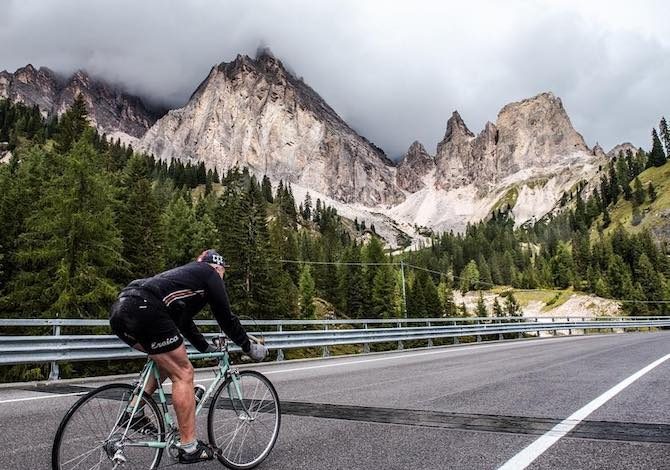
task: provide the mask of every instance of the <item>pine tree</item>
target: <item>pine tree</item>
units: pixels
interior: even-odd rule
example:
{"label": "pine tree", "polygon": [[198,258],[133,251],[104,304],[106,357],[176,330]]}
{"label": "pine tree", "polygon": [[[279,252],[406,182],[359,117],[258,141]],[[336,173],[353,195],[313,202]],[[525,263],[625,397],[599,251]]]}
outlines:
{"label": "pine tree", "polygon": [[497,296],[494,301],[493,308],[493,316],[496,317],[504,317],[505,315],[503,309],[498,300]]}
{"label": "pine tree", "polygon": [[468,313],[467,307],[464,300],[458,308],[458,311],[460,316],[465,317],[469,316],[469,311]]}
{"label": "pine tree", "polygon": [[338,276],[338,289],[340,302],[339,303],[341,310],[345,312],[349,317],[356,318],[362,318],[364,315],[363,307],[364,303],[363,280],[363,270],[360,264],[361,258],[360,248],[356,243],[345,249],[342,256],[342,264],[339,269]]}
{"label": "pine tree", "polygon": [[485,304],[482,292],[480,291],[476,307],[476,316],[479,317],[487,317],[488,315],[488,311]]}
{"label": "pine tree", "polygon": [[390,266],[383,266],[378,269],[373,281],[372,298],[372,312],[375,318],[390,318],[394,316],[395,308],[393,298],[395,287],[395,276]]}
{"label": "pine tree", "polygon": [[196,234],[198,227],[193,207],[188,203],[183,195],[177,194],[167,207],[161,218],[161,222],[164,239],[163,252],[166,268],[170,269],[194,260],[195,257],[205,249],[212,247],[199,244],[195,245]]}
{"label": "pine tree", "polygon": [[442,315],[447,317],[451,317],[457,315],[457,308],[454,299],[453,290],[449,286],[447,282],[446,278],[443,277],[437,287],[438,294],[442,308]]}
{"label": "pine tree", "polygon": [[304,205],[304,213],[303,218],[307,221],[313,220],[312,219],[312,203],[311,196],[309,192],[307,192],[305,196]]}
{"label": "pine tree", "polygon": [[[664,286],[664,281],[661,274],[655,268],[645,253],[642,253],[636,264],[634,272],[636,281],[639,282],[646,301],[666,300],[666,294]],[[661,304],[648,306],[651,311],[655,314],[661,313]]]}
{"label": "pine tree", "polygon": [[480,274],[478,288],[481,289],[489,289],[492,287],[493,281],[490,269],[488,264],[486,260],[482,254],[480,254],[477,261],[477,266]]}
{"label": "pine tree", "polygon": [[61,153],[67,153],[73,145],[82,135],[88,126],[88,113],[85,101],[82,95],[78,93],[72,105],[60,118],[58,133],[56,144],[56,149]]}
{"label": "pine tree", "polygon": [[91,133],[86,131],[72,147],[65,159],[61,175],[55,177],[43,187],[43,192],[32,213],[26,221],[26,230],[19,238],[17,255],[18,271],[12,280],[11,293],[16,309],[28,313],[43,312],[47,314],[75,317],[93,317],[106,316],[109,304],[116,296],[118,287],[111,279],[114,273],[123,262],[121,255],[121,242],[118,231],[114,225],[112,189],[108,178],[101,171],[102,163],[91,144]]}
{"label": "pine tree", "polygon": [[305,264],[301,270],[299,286],[298,285],[299,297],[299,306],[302,319],[315,319],[315,310],[314,301],[313,301],[316,291],[314,279],[312,278],[310,266]]}
{"label": "pine tree", "polygon": [[261,184],[263,196],[268,203],[272,203],[273,201],[273,197],[272,188],[270,180],[267,175],[264,175],[262,179],[262,184]]}
{"label": "pine tree", "polygon": [[665,149],[666,155],[670,155],[670,133],[665,117],[662,117],[659,125],[659,129],[660,137],[665,145]]}
{"label": "pine tree", "polygon": [[631,293],[632,286],[632,282],[630,269],[620,255],[616,254],[610,254],[607,264],[607,278],[606,278],[608,290],[613,297],[623,299],[627,299]]}
{"label": "pine tree", "polygon": [[517,317],[522,316],[521,308],[512,292],[507,295],[504,307],[504,311],[506,316],[513,317]]}
{"label": "pine tree", "polygon": [[148,277],[162,270],[163,266],[163,252],[162,248],[163,234],[160,224],[160,213],[156,199],[153,193],[146,160],[138,156],[134,156],[129,160],[124,173],[121,186],[121,201],[118,214],[118,225],[123,243],[123,257],[128,264],[129,274],[122,279],[127,282],[131,279]]}
{"label": "pine tree", "polygon": [[633,197],[634,205],[642,205],[645,201],[645,196],[646,198],[645,192],[639,177],[635,177],[633,185],[634,185]]}
{"label": "pine tree", "polygon": [[647,164],[648,167],[654,166],[657,167],[663,166],[667,161],[667,159],[660,140],[655,128],[654,128],[652,132],[652,147]]}
{"label": "pine tree", "polygon": [[423,296],[425,304],[425,314],[429,317],[438,317],[442,308],[437,288],[434,283],[433,279],[430,275],[426,275],[422,283],[423,292]]}
{"label": "pine tree", "polygon": [[480,278],[480,274],[478,270],[476,262],[472,259],[466,266],[461,273],[460,278],[460,289],[463,294],[471,290],[476,289],[479,283]]}
{"label": "pine tree", "polygon": [[657,198],[657,195],[656,190],[652,182],[650,180],[647,191],[649,195],[650,202],[654,202]]}
{"label": "pine tree", "polygon": [[554,285],[561,288],[567,288],[572,284],[574,273],[574,268],[573,259],[568,249],[565,244],[561,243],[555,256],[551,259],[550,263]]}

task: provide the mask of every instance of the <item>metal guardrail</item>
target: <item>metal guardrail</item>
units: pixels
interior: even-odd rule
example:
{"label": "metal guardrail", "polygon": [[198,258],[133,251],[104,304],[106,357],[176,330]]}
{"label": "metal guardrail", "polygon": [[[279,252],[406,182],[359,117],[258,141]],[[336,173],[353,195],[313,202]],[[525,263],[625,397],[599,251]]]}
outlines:
{"label": "metal guardrail", "polygon": [[[363,352],[369,352],[372,343],[397,342],[399,349],[403,349],[405,341],[424,340],[431,346],[434,339],[452,338],[456,344],[459,337],[474,336],[481,342],[483,335],[498,335],[498,339],[503,339],[505,334],[515,334],[520,337],[525,333],[532,333],[565,331],[570,334],[575,330],[611,329],[617,330],[670,327],[670,317],[605,317],[588,319],[582,318],[522,317],[483,318],[469,317],[465,318],[449,318],[344,320],[280,320],[242,321],[247,330],[272,327],[274,331],[254,331],[263,336],[269,349],[277,351],[277,359],[282,360],[286,349],[322,347],[324,356],[330,355],[330,346],[363,344]],[[51,363],[50,379],[58,379],[58,362],[110,360],[140,358],[145,355],[129,347],[114,335],[71,334],[61,335],[61,327],[109,327],[108,320],[58,319],[0,319],[0,328],[13,327],[52,327],[52,335],[31,336],[7,335],[0,336],[0,365],[9,365],[29,363]],[[203,326],[216,326],[216,322],[212,320],[196,321]],[[211,333],[204,336],[212,337],[216,334]],[[240,351],[236,345],[231,350]]]}

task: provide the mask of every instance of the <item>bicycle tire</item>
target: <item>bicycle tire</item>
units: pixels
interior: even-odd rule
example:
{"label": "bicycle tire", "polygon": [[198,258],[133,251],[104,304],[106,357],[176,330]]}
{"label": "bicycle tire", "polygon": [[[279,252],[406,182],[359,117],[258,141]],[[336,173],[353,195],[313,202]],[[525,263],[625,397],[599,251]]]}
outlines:
{"label": "bicycle tire", "polygon": [[[92,437],[95,442],[95,431],[85,419],[84,407],[95,399],[105,400],[104,404],[109,405],[110,410],[115,410],[116,416],[106,420],[104,425],[99,428],[104,430],[102,435],[109,433],[110,437],[114,429],[118,427],[119,419],[129,401],[133,395],[134,387],[128,384],[108,384],[93,390],[80,398],[68,411],[61,422],[56,433],[52,449],[52,470],[68,470],[69,467],[65,466],[61,463],[63,451],[64,440],[69,424],[74,422],[74,418],[81,415],[81,421],[88,425],[92,435],[77,439],[82,440]],[[148,405],[155,418],[154,423],[157,427],[158,433],[156,441],[165,442],[165,431],[164,416],[153,398],[145,392],[142,398],[145,408],[145,416],[147,412],[146,405]],[[155,453],[148,468],[144,465],[135,467],[129,458],[124,468],[156,469],[160,463],[164,448],[134,447],[131,449],[144,449]],[[105,462],[102,454],[107,452],[103,443],[99,443],[86,453],[94,456],[99,447],[99,464],[96,468],[103,469],[102,463],[109,463],[109,468],[115,468],[109,457]],[[77,467],[89,457],[85,456],[73,468]],[[103,404],[98,403],[98,410],[104,412]],[[81,454],[74,459],[81,458],[85,454]],[[111,427],[107,424],[112,421]],[[131,431],[135,434],[145,435]]]}
{"label": "bicycle tire", "polygon": [[[275,444],[278,436],[281,423],[281,408],[278,395],[270,380],[260,373],[253,371],[241,371],[239,375],[239,386],[243,389],[244,399],[240,400],[237,396],[236,390],[231,377],[227,378],[215,392],[209,404],[208,423],[208,435],[210,443],[217,448],[217,459],[224,465],[234,470],[247,470],[256,467],[268,456]],[[264,425],[266,438],[256,439],[256,445],[246,447],[245,459],[241,457],[245,439],[254,425],[257,429],[260,424]],[[234,455],[228,452],[239,433],[243,434],[238,453]],[[225,426],[228,431],[228,435],[232,434],[231,439],[227,439],[225,435],[217,435]],[[254,428],[254,435],[258,438],[259,432]],[[273,423],[271,430],[265,422]],[[236,426],[234,430],[230,431],[229,426]],[[262,421],[259,418],[269,418]],[[251,414],[247,413],[245,409],[249,410]]]}

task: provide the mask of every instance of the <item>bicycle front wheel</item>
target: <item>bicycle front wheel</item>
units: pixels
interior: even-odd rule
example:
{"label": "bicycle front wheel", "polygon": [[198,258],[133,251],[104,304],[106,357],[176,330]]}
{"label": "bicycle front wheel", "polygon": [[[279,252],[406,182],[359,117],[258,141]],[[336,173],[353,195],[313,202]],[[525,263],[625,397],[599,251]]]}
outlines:
{"label": "bicycle front wheel", "polygon": [[[121,468],[128,469],[157,469],[164,449],[143,444],[149,442],[156,443],[165,441],[165,427],[162,414],[154,400],[146,393],[141,397],[139,406],[144,410],[144,419],[129,421],[126,409],[134,395],[134,387],[127,384],[111,384],[97,388],[79,399],[66,414],[57,431],[52,450],[52,470],[109,469]],[[124,465],[118,465],[119,459],[125,459]]]}
{"label": "bicycle front wheel", "polygon": [[270,381],[260,373],[253,371],[241,371],[238,376],[228,377],[215,393],[210,403],[208,418],[208,433],[210,443],[218,449],[217,457],[221,463],[235,470],[251,469],[261,463],[271,451],[276,441],[279,431],[281,416],[279,399],[276,391]]}

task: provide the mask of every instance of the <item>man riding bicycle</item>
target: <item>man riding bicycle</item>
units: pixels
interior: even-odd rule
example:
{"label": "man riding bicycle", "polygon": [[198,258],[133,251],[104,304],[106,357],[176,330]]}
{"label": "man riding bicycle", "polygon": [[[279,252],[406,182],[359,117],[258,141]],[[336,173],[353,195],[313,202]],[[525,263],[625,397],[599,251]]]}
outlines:
{"label": "man riding bicycle", "polygon": [[[110,321],[112,331],[131,347],[146,353],[155,361],[161,372],[161,377],[169,377],[172,381],[172,399],[179,427],[180,441],[179,461],[184,464],[213,459],[213,451],[206,443],[196,439],[195,424],[194,370],[188,359],[183,337],[187,338],[200,352],[212,352],[216,350],[202,335],[192,319],[208,302],[218,323],[229,338],[254,360],[261,361],[267,356],[267,349],[263,345],[250,341],[238,318],[232,313],[223,279],[226,265],[222,256],[212,249],[203,252],[195,261],[148,278],[135,280],[122,290],[117,301],[111,306]],[[146,428],[150,425],[142,410],[138,410],[131,423],[131,427]],[[151,395],[158,386],[153,378],[147,385],[146,392]],[[131,410],[126,410],[128,418]]]}

